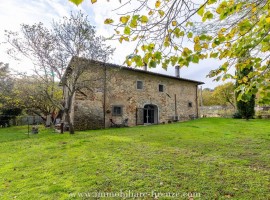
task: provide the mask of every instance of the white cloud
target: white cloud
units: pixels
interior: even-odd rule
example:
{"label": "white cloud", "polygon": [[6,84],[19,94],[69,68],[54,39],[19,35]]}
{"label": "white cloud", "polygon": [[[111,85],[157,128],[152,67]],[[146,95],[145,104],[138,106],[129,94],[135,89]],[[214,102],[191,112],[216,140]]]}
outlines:
{"label": "white cloud", "polygon": [[0,61],[3,62],[9,63],[11,68],[20,71],[29,71],[34,68],[30,60],[24,58],[20,61],[16,61],[10,57],[6,54],[6,50],[9,46],[3,43],[5,40],[4,34],[4,30],[20,31],[20,24],[32,24],[40,22],[44,23],[46,26],[50,26],[51,21],[54,19],[58,19],[64,15],[68,15],[71,10],[75,10],[77,8],[67,1],[63,1],[59,0],[58,1],[52,0],[30,0],[26,2],[23,0],[10,0],[1,2],[0,7],[1,12],[0,15],[0,39],[1,37],[0,44]]}

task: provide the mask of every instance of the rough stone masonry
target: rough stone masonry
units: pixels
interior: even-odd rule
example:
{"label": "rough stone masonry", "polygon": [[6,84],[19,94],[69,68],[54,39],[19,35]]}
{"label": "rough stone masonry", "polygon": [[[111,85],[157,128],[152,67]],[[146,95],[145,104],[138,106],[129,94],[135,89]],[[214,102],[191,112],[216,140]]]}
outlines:
{"label": "rough stone masonry", "polygon": [[[180,78],[178,66],[176,69],[176,76],[171,76],[159,74],[143,70],[131,68],[75,57],[71,61],[67,70],[72,70],[83,62],[88,66],[80,78],[80,83],[87,87],[75,93],[71,115],[76,130],[96,129],[109,127],[113,124],[121,124],[126,118],[129,126],[168,123],[175,121],[182,121],[198,117],[198,85],[203,84],[202,82]],[[64,78],[68,81],[68,75]]]}

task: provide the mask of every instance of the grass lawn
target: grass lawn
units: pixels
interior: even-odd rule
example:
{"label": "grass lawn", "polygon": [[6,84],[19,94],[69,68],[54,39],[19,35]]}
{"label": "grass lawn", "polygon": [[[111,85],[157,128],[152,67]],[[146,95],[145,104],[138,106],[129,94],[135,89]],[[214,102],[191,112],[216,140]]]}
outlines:
{"label": "grass lawn", "polygon": [[[193,191],[194,199],[246,199],[251,200],[264,199],[270,199],[270,120],[252,120],[248,121],[233,119],[206,118],[192,121],[166,125],[86,131],[78,132],[74,135],[64,134],[55,134],[50,130],[41,128],[40,134],[27,136],[27,127],[0,128],[0,199],[20,199],[25,200],[38,199],[96,199],[97,191],[101,195],[124,192],[119,195],[142,195],[137,199],[153,199],[152,193],[159,193],[160,199],[193,199],[186,196]],[[100,199],[122,199],[120,197]],[[178,197],[168,197],[176,194]]]}

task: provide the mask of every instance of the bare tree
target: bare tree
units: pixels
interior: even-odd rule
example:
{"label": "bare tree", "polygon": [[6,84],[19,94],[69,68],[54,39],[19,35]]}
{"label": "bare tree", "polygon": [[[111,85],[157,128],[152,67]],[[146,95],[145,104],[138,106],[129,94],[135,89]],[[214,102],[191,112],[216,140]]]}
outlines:
{"label": "bare tree", "polygon": [[65,17],[61,20],[57,22],[53,20],[52,29],[46,28],[42,23],[31,25],[27,25],[23,24],[21,27],[21,38],[19,33],[8,31],[6,32],[7,40],[13,48],[9,50],[9,54],[13,55],[18,52],[32,60],[35,67],[35,72],[43,81],[44,85],[46,85],[45,91],[49,100],[57,105],[60,110],[64,111],[68,123],[70,128],[70,133],[74,134],[74,127],[70,119],[70,115],[73,97],[75,93],[79,88],[77,86],[79,78],[85,69],[85,66],[77,66],[73,73],[76,73],[73,80],[68,82],[63,82],[67,90],[66,97],[68,100],[65,105],[57,103],[54,98],[54,92],[55,82],[62,79],[67,67],[70,60],[74,56],[87,58],[90,59],[102,61],[106,61],[113,52],[114,50],[110,46],[106,46],[104,42],[104,38],[96,35],[95,28],[89,22],[86,16],[80,12],[76,14],[71,13],[70,17]]}

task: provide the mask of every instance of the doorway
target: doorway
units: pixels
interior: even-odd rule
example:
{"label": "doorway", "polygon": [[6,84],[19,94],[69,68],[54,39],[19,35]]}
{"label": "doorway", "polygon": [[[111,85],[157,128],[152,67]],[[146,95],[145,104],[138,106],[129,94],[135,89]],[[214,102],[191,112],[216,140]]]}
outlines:
{"label": "doorway", "polygon": [[150,104],[148,104],[144,106],[144,124],[157,124],[158,122],[158,107],[156,105]]}

